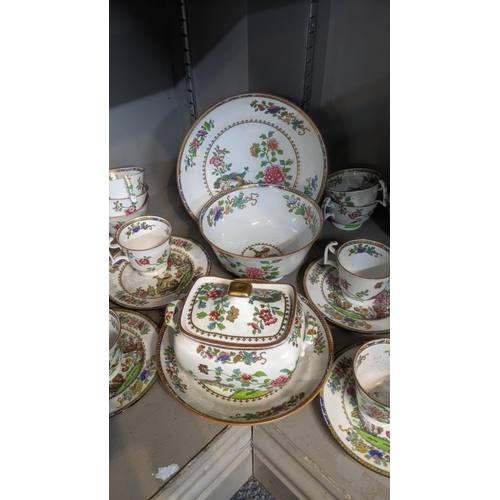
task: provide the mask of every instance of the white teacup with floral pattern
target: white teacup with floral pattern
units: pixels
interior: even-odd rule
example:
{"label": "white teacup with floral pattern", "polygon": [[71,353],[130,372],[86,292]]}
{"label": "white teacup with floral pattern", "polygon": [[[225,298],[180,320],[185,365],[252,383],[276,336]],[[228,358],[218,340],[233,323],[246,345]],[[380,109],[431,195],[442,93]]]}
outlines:
{"label": "white teacup with floral pattern", "polygon": [[357,404],[363,418],[375,426],[387,430],[390,426],[390,339],[379,339],[367,342],[360,346],[353,357],[353,372],[355,383]]}
{"label": "white teacup with floral pattern", "polygon": [[[387,188],[386,184],[382,179],[380,173],[374,170],[359,168],[352,168],[339,171],[333,173],[328,176],[325,189],[326,194],[337,203],[353,207],[361,207],[375,203],[379,203],[386,207],[387,203]],[[378,192],[382,192],[382,199],[377,199]]]}
{"label": "white teacup with floral pattern", "polygon": [[[324,265],[331,265],[337,268],[340,288],[345,298],[350,301],[355,300],[364,301],[373,299],[383,291],[390,280],[390,249],[382,243],[371,240],[359,239],[347,241],[339,249],[335,248],[338,242],[334,241],[327,245],[324,252]],[[329,259],[329,253],[335,254],[335,261]]]}
{"label": "white teacup with floral pattern", "polygon": [[375,210],[378,204],[374,203],[369,205],[359,207],[343,205],[336,202],[327,197],[323,200],[322,207],[323,214],[325,220],[329,219],[335,227],[345,230],[354,230],[359,228],[363,223],[369,219]]}
{"label": "white teacup with floral pattern", "polygon": [[280,284],[244,279],[230,280],[213,276],[199,277],[192,286],[184,302],[176,301],[166,305],[165,323],[175,325],[173,344],[177,361],[186,372],[205,384],[229,390],[251,391],[254,396],[281,388],[291,379],[307,348],[312,348],[321,329],[316,319],[302,308],[294,286],[287,284]]}
{"label": "white teacup with floral pattern", "polygon": [[114,263],[122,259],[128,260],[131,266],[142,275],[147,276],[153,276],[161,273],[167,267],[171,249],[172,226],[168,220],[157,216],[148,215],[134,218],[123,224],[118,230],[116,234],[116,243],[111,243],[113,238],[110,238],[110,248],[120,248],[124,254],[113,258],[110,252],[110,259]]}
{"label": "white teacup with floral pattern", "polygon": [[148,195],[148,186],[144,182],[142,191],[138,193],[136,197],[136,201],[134,203],[129,197],[117,199],[109,199],[109,217],[117,217],[122,216],[129,215],[135,212],[143,206],[145,202]]}
{"label": "white teacup with floral pattern", "polygon": [[109,170],[109,199],[115,199],[130,198],[131,201],[136,202],[138,194],[142,193],[144,181],[144,168],[140,167],[123,167],[121,168],[113,169]]}
{"label": "white teacup with floral pattern", "polygon": [[109,309],[109,378],[111,379],[119,366],[122,357],[121,344],[122,331],[120,317],[111,309]]}

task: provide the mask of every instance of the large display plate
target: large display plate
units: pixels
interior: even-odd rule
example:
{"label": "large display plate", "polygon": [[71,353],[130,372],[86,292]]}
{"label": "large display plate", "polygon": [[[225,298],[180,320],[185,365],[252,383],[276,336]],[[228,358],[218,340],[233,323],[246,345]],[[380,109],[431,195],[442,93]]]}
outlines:
{"label": "large display plate", "polygon": [[214,196],[230,188],[249,183],[265,183],[278,184],[294,188],[319,202],[325,188],[327,173],[327,159],[325,147],[320,133],[310,118],[295,104],[275,95],[262,93],[247,93],[230,97],[217,103],[200,116],[187,133],[181,146],[177,162],[177,177],[178,189],[187,212],[196,222],[203,206]]}

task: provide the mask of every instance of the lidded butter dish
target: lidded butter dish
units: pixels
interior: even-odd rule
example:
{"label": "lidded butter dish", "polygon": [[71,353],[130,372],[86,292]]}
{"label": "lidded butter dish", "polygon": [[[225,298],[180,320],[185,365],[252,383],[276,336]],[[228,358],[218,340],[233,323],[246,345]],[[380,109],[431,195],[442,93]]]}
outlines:
{"label": "lidded butter dish", "polygon": [[[173,342],[177,362],[188,373],[205,384],[232,388],[268,391],[280,388],[290,380],[309,345],[313,345],[318,334],[318,327],[312,327],[308,322],[295,289],[292,285],[271,283],[257,280],[239,279],[232,280],[213,276],[203,276],[194,282],[180,310]],[[173,303],[166,309],[166,322],[171,320]]]}

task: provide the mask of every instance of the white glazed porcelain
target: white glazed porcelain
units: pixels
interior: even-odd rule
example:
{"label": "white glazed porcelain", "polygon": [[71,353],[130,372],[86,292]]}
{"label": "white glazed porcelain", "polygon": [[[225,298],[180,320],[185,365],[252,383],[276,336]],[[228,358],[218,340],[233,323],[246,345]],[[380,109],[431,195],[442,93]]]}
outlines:
{"label": "white glazed porcelain", "polygon": [[343,349],[335,354],[335,360],[327,381],[323,386],[319,399],[324,419],[332,435],[341,447],[354,459],[367,468],[382,475],[390,477],[390,429],[385,429],[380,432],[378,427],[366,421],[360,412],[356,397],[356,392],[353,371],[353,357],[358,347],[364,342],[358,342]]}
{"label": "white glazed porcelain", "polygon": [[319,131],[309,116],[297,105],[279,96],[263,93],[246,93],[228,97],[212,106],[199,117],[187,133],[179,151],[177,166],[177,183],[182,202],[191,217],[196,221],[204,205],[213,197],[228,189],[246,184],[264,183],[293,188],[318,202],[323,193],[327,175],[327,161],[326,148]]}
{"label": "white glazed porcelain", "polygon": [[326,197],[322,203],[322,208],[324,219],[326,220],[330,219],[330,222],[336,227],[343,230],[354,230],[359,228],[362,224],[368,220],[375,210],[378,204],[377,202],[369,205],[357,207],[340,204],[336,202],[328,197]]}
{"label": "white glazed porcelain", "polygon": [[[361,300],[371,300],[382,292],[390,281],[390,248],[379,242],[371,240],[359,239],[347,241],[339,249],[334,248],[338,244],[335,240],[327,245],[324,252],[324,265],[332,265],[337,268],[342,295],[348,300],[354,299]],[[329,259],[330,252],[335,255],[335,262]]]}
{"label": "white glazed porcelain", "polygon": [[136,217],[146,215],[148,206],[149,199],[149,195],[147,195],[143,205],[135,211],[128,214],[123,214],[119,216],[115,217],[109,217],[109,234],[114,237],[119,228],[126,222]]}
{"label": "white glazed porcelain", "polygon": [[238,277],[276,281],[293,272],[302,264],[309,250],[321,233],[323,225],[323,215],[320,208],[312,199],[293,189],[267,184],[251,184],[229,190],[211,199],[202,209],[199,218],[199,227],[202,235],[212,247],[223,267],[228,271]]}
{"label": "white glazed porcelain", "polygon": [[[265,392],[281,388],[291,379],[308,346],[314,345],[318,332],[317,322],[309,323],[309,314],[304,312],[293,286],[286,284],[273,284],[260,281],[244,280],[232,280],[211,276],[199,277],[190,289],[180,312],[174,343],[178,364],[188,373],[205,384],[236,389]],[[165,322],[169,322],[177,303],[173,302],[167,306]]]}
{"label": "white glazed porcelain", "polygon": [[[338,171],[333,173],[328,176],[325,189],[327,196],[337,203],[354,207],[359,207],[369,205],[373,203],[379,203],[386,207],[387,203],[387,187],[379,172],[369,169],[355,168]],[[382,199],[377,199],[378,192],[382,192]]]}
{"label": "white glazed porcelain", "polygon": [[110,259],[114,263],[122,259],[128,260],[131,266],[143,276],[153,276],[160,273],[167,267],[171,249],[172,226],[169,221],[163,218],[151,215],[133,218],[121,226],[116,233],[116,243],[111,243],[112,239],[110,237],[110,248],[120,248],[124,254],[113,257],[110,252]]}
{"label": "white glazed porcelain", "polygon": [[121,349],[121,338],[122,334],[120,318],[112,309],[109,309],[109,377],[112,378],[120,363],[122,354]]}
{"label": "white glazed porcelain", "polygon": [[144,168],[140,167],[121,167],[123,168],[111,169],[109,171],[109,199],[118,199],[129,198],[135,202],[137,196],[143,191],[144,177]]}
{"label": "white glazed porcelain", "polygon": [[380,429],[380,433],[390,428],[390,339],[379,339],[371,341],[365,343],[358,348],[353,358],[353,372],[355,380],[356,396],[358,407],[363,417],[369,422]]}
{"label": "white glazed porcelain", "polygon": [[129,197],[118,199],[109,199],[109,218],[116,217],[126,215],[130,215],[134,213],[143,206],[145,202],[148,195],[148,186],[144,182],[142,190],[136,197],[136,201],[134,203]]}

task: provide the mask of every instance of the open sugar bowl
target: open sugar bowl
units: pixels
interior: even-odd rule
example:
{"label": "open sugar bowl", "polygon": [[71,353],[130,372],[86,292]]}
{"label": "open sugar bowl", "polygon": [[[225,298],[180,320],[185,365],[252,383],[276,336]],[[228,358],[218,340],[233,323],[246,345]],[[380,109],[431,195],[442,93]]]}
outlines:
{"label": "open sugar bowl", "polygon": [[[266,392],[281,388],[291,379],[308,346],[313,346],[320,331],[320,326],[314,318],[302,308],[295,289],[292,285],[269,283],[259,280],[236,279],[232,280],[211,276],[205,276],[199,278],[192,286],[181,308],[178,300],[166,306],[165,321],[176,325],[173,344],[178,363],[185,371],[204,384],[220,388]],[[174,314],[178,314],[177,320],[173,319]]]}

